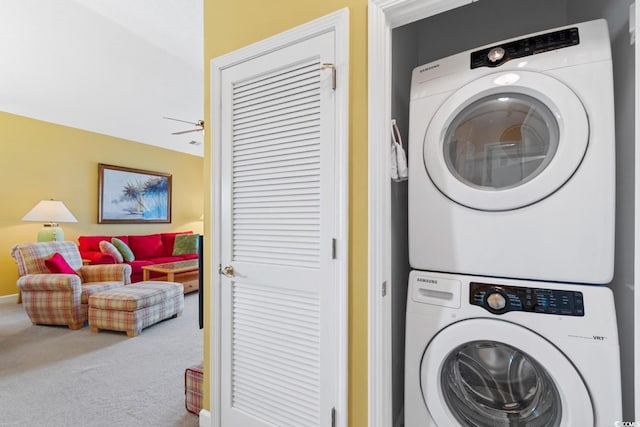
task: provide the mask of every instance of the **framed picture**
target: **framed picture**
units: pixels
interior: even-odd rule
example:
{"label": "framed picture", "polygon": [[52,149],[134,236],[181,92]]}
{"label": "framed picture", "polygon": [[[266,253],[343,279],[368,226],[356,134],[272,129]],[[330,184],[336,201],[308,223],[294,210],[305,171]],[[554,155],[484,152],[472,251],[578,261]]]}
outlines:
{"label": "framed picture", "polygon": [[154,172],[110,165],[99,163],[99,192],[98,223],[102,224],[123,223],[171,223],[171,196],[172,174]]}

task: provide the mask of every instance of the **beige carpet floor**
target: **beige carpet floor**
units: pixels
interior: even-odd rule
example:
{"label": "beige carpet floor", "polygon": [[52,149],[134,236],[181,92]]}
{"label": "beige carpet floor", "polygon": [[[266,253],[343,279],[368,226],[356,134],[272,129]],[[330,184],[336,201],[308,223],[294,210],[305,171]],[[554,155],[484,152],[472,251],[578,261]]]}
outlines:
{"label": "beige carpet floor", "polygon": [[185,294],[185,310],[182,316],[164,321],[143,330],[139,336],[128,339],[125,333],[104,331],[97,334],[90,331],[88,326],[74,332],[65,327],[31,325],[22,305],[17,305],[14,297],[0,297],[0,426],[54,427],[58,426],[135,427],[154,426],[198,426],[198,416],[186,411],[184,403],[184,369],[201,362],[203,357],[203,333],[198,326],[198,293]]}

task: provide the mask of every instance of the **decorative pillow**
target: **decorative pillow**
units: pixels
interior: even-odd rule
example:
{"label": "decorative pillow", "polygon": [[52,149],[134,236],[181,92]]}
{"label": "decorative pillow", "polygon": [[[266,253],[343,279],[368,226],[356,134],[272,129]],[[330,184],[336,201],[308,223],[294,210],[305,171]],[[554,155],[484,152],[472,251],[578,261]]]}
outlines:
{"label": "decorative pillow", "polygon": [[121,254],[125,262],[130,262],[135,260],[134,254],[126,243],[119,239],[115,237],[111,239],[111,242],[117,249]]}
{"label": "decorative pillow", "polygon": [[195,254],[198,253],[198,239],[199,235],[195,234],[181,234],[175,236],[175,240],[174,244],[173,255]]}
{"label": "decorative pillow", "polygon": [[165,248],[166,256],[173,256],[173,250],[176,236],[182,234],[193,234],[193,231],[186,231],[184,232],[166,233],[162,233],[161,235],[164,248]]}
{"label": "decorative pillow", "polygon": [[130,235],[128,244],[130,248],[135,255],[136,259],[143,260],[147,260],[160,257],[165,257],[166,253],[162,241],[160,234],[151,234],[149,235]]}
{"label": "decorative pillow", "polygon": [[113,256],[116,260],[117,263],[123,263],[124,261],[122,254],[119,251],[113,244],[105,240],[104,240],[99,243],[99,248],[102,253],[109,254]]}
{"label": "decorative pillow", "polygon": [[102,241],[110,241],[113,236],[108,236],[104,235],[100,236],[95,236],[78,236],[79,249],[81,253],[89,251],[100,251],[99,244]]}
{"label": "decorative pillow", "polygon": [[76,271],[71,267],[60,253],[54,253],[51,257],[45,260],[45,264],[51,273],[60,274],[76,274]]}

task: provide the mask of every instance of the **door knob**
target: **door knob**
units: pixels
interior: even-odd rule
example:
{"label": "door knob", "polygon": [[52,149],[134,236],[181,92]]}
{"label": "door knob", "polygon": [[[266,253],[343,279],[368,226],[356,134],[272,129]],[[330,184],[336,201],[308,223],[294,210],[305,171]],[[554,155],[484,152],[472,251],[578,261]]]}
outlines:
{"label": "door knob", "polygon": [[220,273],[228,277],[233,277],[234,275],[234,270],[232,266],[226,266],[220,269]]}

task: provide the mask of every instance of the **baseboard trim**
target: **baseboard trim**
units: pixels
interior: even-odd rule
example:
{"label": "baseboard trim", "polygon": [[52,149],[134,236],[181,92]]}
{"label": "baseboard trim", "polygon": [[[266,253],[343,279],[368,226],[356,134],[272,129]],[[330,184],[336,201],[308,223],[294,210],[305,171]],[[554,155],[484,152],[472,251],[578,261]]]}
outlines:
{"label": "baseboard trim", "polygon": [[199,413],[199,427],[211,427],[211,416],[210,412],[204,409],[202,409]]}
{"label": "baseboard trim", "polygon": [[18,295],[16,292],[15,294],[11,294],[3,296],[0,296],[0,300],[4,299],[8,299],[11,298],[16,300],[17,302]]}

